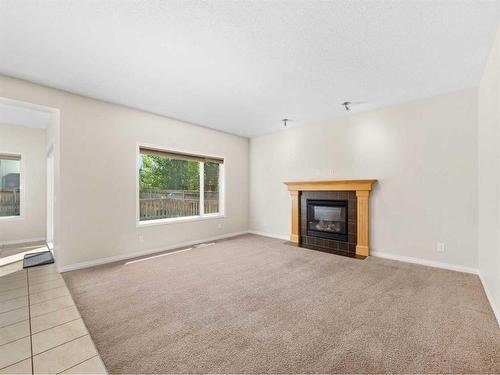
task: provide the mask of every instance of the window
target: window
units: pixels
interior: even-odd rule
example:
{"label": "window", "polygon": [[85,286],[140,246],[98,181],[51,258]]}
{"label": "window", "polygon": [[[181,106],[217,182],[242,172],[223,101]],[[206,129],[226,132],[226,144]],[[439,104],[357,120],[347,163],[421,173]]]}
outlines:
{"label": "window", "polygon": [[200,156],[140,147],[139,152],[139,222],[164,219],[195,218],[215,216],[222,213],[222,186],[221,181],[223,165],[223,159],[204,157]]}
{"label": "window", "polygon": [[220,163],[208,160],[204,162],[204,179],[203,177],[204,185],[204,214],[210,214],[219,213],[219,192],[220,170]]}
{"label": "window", "polygon": [[18,155],[4,154],[0,154],[0,218],[13,217],[21,217],[21,157]]}

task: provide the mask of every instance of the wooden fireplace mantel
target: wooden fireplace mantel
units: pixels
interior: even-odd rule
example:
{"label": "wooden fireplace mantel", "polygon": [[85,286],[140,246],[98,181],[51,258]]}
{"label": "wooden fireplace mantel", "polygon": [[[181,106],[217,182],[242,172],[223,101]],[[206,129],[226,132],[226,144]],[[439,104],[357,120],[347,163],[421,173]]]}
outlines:
{"label": "wooden fireplace mantel", "polygon": [[292,209],[291,232],[290,241],[299,244],[300,240],[300,192],[305,191],[355,191],[357,198],[357,236],[356,255],[365,256],[369,256],[369,194],[372,189],[372,185],[378,181],[375,179],[365,179],[363,180],[338,180],[316,181],[304,181],[284,182],[288,187],[292,200]]}

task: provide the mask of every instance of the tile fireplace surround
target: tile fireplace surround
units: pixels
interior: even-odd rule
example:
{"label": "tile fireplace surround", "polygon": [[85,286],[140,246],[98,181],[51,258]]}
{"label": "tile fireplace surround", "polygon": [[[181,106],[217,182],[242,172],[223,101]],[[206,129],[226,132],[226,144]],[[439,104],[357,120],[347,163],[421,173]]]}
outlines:
{"label": "tile fireplace surround", "polygon": [[[374,179],[366,179],[364,180],[355,180],[305,181],[285,182],[291,195],[292,203],[291,234],[290,241],[299,245],[305,245],[304,241],[311,242],[309,237],[302,238],[301,231],[301,198],[303,192],[355,192],[356,200],[356,229],[357,231],[356,238],[350,238],[352,255],[360,256],[364,257],[369,255],[369,197],[373,184],[378,181]],[[346,195],[351,203],[354,201],[352,193]],[[355,249],[353,249],[354,241],[356,241]],[[347,251],[349,251],[349,244],[347,244]],[[334,243],[335,241],[329,242]]]}

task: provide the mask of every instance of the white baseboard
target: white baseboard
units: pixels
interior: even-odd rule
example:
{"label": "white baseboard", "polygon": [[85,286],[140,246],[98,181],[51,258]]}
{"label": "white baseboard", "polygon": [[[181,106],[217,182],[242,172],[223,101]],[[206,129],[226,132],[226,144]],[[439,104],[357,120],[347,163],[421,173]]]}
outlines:
{"label": "white baseboard", "polygon": [[184,247],[191,246],[202,243],[212,241],[243,235],[248,233],[248,231],[243,231],[241,232],[235,232],[213,237],[176,244],[159,248],[150,249],[136,252],[119,255],[108,257],[62,266],[57,265],[58,271],[61,273],[95,266],[119,261],[167,251]]}
{"label": "white baseboard", "polygon": [[422,265],[450,270],[461,272],[474,274],[478,274],[478,270],[474,268],[453,264],[442,262],[410,257],[397,255],[381,252],[375,251],[371,251],[370,254],[371,256],[378,257],[410,263]]}
{"label": "white baseboard", "polygon": [[285,241],[289,241],[290,239],[290,237],[289,236],[274,234],[258,231],[250,230],[249,229],[248,233],[262,236],[267,237],[285,240]]}
{"label": "white baseboard", "polygon": [[9,245],[27,243],[32,242],[45,241],[45,237],[36,237],[38,238],[33,238],[17,240],[5,241],[0,241],[0,245]]}
{"label": "white baseboard", "polygon": [[495,316],[498,324],[500,327],[500,311],[498,307],[497,307],[493,298],[493,296],[488,287],[487,284],[484,279],[480,272],[478,274],[482,284],[485,291],[485,293]]}

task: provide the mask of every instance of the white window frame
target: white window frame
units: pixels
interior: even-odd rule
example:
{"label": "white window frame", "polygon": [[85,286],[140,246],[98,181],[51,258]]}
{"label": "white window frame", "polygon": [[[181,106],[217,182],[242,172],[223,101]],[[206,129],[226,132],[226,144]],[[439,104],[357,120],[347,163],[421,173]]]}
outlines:
{"label": "white window frame", "polygon": [[7,221],[16,221],[25,219],[25,161],[24,154],[20,152],[12,152],[0,150],[0,158],[3,156],[20,157],[20,191],[21,189],[20,198],[20,216],[1,216],[0,221],[4,222]]}
{"label": "white window frame", "polygon": [[[170,147],[141,143],[136,143],[136,158],[135,167],[136,171],[135,175],[136,181],[136,227],[142,227],[198,221],[225,218],[225,208],[226,204],[225,197],[225,157],[220,155],[208,155],[200,152],[175,149]],[[224,160],[224,163],[219,165],[219,212],[211,214],[204,214],[204,163],[200,163],[200,215],[170,218],[147,220],[140,220],[140,186],[139,182],[140,176],[139,160],[141,154],[140,151],[141,148],[148,148],[160,151],[182,154],[194,155],[210,159],[211,158]]]}

